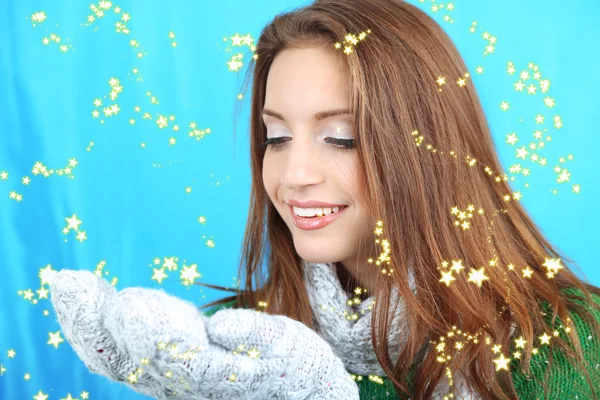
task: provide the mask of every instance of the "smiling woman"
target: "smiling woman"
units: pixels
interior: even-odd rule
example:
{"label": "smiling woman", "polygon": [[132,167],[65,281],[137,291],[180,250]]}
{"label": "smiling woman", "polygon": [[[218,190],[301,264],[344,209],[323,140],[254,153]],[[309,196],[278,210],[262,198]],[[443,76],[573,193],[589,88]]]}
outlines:
{"label": "smiling woman", "polygon": [[[276,16],[261,32],[252,69],[251,147],[252,177],[251,202],[239,274],[245,277],[245,288],[232,297],[207,305],[224,304],[234,307],[262,308],[269,314],[288,316],[318,331],[353,374],[384,377],[384,391],[366,387],[372,383],[359,383],[362,398],[381,397],[392,392],[415,399],[441,398],[450,395],[467,398],[597,398],[600,356],[600,289],[580,280],[569,268],[559,264],[563,258],[538,229],[518,201],[503,201],[511,188],[505,179],[475,87],[465,79],[462,85],[445,85],[442,91],[436,80],[440,76],[462,77],[467,68],[453,43],[437,23],[416,7],[399,0],[319,0],[306,7]],[[352,311],[342,300],[349,292],[348,283],[356,283],[377,299],[376,307],[361,317],[348,315],[349,322],[335,319],[334,303],[343,314],[367,310],[365,301]],[[457,204],[479,208],[480,217],[466,229],[457,229],[450,214]],[[380,220],[386,225],[388,257],[375,264],[371,259],[379,253],[372,230],[381,231]],[[262,258],[267,258],[268,274],[261,271]]]}
{"label": "smiling woman", "polygon": [[[266,129],[267,145],[262,164],[262,182],[271,202],[291,232],[296,253],[307,262],[341,262],[348,271],[360,271],[362,276],[376,276],[375,264],[370,271],[365,270],[366,260],[375,253],[370,227],[375,225],[374,217],[367,211],[359,179],[359,158],[355,148],[355,134],[352,123],[351,98],[348,74],[331,49],[323,47],[286,48],[274,58],[267,77],[265,103],[262,116]],[[295,211],[290,205],[293,199],[300,208]],[[371,287],[367,282],[359,282],[362,287]],[[306,218],[317,214],[326,215],[314,218]],[[277,105],[277,112],[271,111]],[[338,206],[337,212],[332,208]]]}

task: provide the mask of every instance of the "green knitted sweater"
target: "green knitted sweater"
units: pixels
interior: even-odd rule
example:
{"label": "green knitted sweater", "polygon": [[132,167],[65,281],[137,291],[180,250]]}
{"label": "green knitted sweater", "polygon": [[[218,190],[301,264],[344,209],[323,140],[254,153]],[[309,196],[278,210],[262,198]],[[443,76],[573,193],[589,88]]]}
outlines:
{"label": "green knitted sweater", "polygon": [[[531,357],[530,373],[526,374],[519,369],[519,361],[514,357],[510,364],[511,373],[519,399],[533,400],[544,399],[575,399],[586,400],[594,398],[586,379],[567,358],[563,351],[550,345],[540,345],[538,349],[538,354]],[[594,332],[577,314],[571,313],[571,318],[577,331],[583,352],[588,365],[587,369],[596,390],[596,395],[600,400],[600,332]],[[375,382],[366,376],[356,376],[361,400],[372,399],[402,399],[397,394],[391,381],[386,377],[379,377],[382,383]],[[220,309],[232,307],[235,301],[211,307],[204,315],[211,316]],[[550,325],[551,309],[547,304],[541,303],[546,315],[546,321]],[[551,351],[553,358],[553,366],[549,371],[547,359]],[[593,312],[597,320],[600,321],[600,313],[595,311],[588,306],[589,310]],[[562,338],[567,338],[565,331],[558,328],[559,334]],[[600,296],[592,295],[595,302],[600,304]],[[547,383],[547,391],[545,394],[542,382]],[[562,326],[562,322],[557,319],[556,327]],[[510,355],[517,351],[513,344]],[[578,304],[587,305],[583,298]]]}

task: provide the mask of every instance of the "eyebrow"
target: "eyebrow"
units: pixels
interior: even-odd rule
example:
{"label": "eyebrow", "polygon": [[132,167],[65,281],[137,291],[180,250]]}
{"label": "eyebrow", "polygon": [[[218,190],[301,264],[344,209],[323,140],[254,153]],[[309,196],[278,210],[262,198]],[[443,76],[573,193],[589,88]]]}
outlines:
{"label": "eyebrow", "polygon": [[[314,118],[316,121],[320,120],[334,116],[341,115],[350,114],[353,112],[349,109],[335,109],[333,110],[322,111],[315,113]],[[264,117],[264,115],[268,115],[283,121],[285,121],[284,117],[279,113],[265,108],[262,113]]]}

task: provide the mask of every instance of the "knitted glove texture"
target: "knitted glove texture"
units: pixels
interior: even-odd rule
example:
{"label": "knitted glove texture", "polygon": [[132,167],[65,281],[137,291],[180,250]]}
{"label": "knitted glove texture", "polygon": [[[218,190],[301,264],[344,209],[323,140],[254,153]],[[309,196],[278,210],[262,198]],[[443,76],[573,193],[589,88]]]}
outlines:
{"label": "knitted glove texture", "polygon": [[358,387],[328,343],[304,324],[284,316],[268,314],[249,309],[223,309],[208,318],[192,303],[167,294],[161,290],[134,287],[118,291],[103,279],[88,271],[61,270],[54,277],[51,284],[51,300],[64,336],[80,358],[91,371],[125,384],[137,392],[159,399],[283,399],[350,400],[359,399]]}

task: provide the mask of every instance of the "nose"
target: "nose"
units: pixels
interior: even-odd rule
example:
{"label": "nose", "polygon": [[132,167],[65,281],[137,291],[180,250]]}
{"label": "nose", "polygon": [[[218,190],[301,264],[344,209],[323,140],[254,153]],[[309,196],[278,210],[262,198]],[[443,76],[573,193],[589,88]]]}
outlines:
{"label": "nose", "polygon": [[301,142],[297,139],[295,144],[289,143],[292,145],[287,151],[285,164],[281,176],[281,185],[286,187],[291,190],[299,189],[303,186],[319,184],[323,181],[325,175],[324,170],[323,160],[320,160],[316,150],[312,145],[309,140]]}

